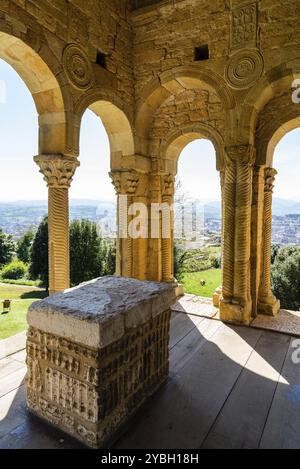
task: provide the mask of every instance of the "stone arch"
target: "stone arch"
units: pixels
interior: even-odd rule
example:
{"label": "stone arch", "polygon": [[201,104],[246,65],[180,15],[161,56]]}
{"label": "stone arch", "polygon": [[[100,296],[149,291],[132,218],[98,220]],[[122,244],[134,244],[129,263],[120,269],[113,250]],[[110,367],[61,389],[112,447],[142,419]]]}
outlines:
{"label": "stone arch", "polygon": [[153,117],[158,108],[169,98],[173,95],[189,89],[201,89],[216,93],[219,97],[223,107],[228,113],[235,107],[235,101],[233,95],[227,86],[225,80],[214,72],[209,70],[201,70],[197,67],[180,67],[164,73],[149,83],[145,88],[137,105],[135,126],[137,135],[137,145],[141,154],[147,154],[148,150],[147,145],[147,139]]}
{"label": "stone arch", "polygon": [[265,165],[268,167],[272,167],[275,148],[284,135],[290,131],[300,126],[300,104],[296,104],[292,102],[291,94],[291,90],[279,93],[271,100],[267,103],[259,115],[258,120],[258,124],[256,130],[256,144],[257,154],[256,161],[258,165]]}
{"label": "stone arch", "polygon": [[299,110],[297,115],[282,116],[282,119],[279,120],[270,127],[265,135],[265,139],[257,143],[257,153],[258,157],[257,160],[257,164],[261,165],[265,165],[269,167],[273,167],[273,160],[274,154],[276,147],[283,137],[288,133],[293,130],[300,127],[300,121]]}
{"label": "stone arch", "polygon": [[194,124],[186,125],[176,129],[167,136],[161,143],[159,154],[160,158],[172,161],[175,175],[177,172],[177,166],[180,155],[182,151],[188,144],[197,139],[206,139],[212,142],[216,153],[216,169],[220,171],[224,166],[224,145],[223,138],[216,129],[204,123],[196,123]]}
{"label": "stone arch", "polygon": [[39,152],[47,154],[58,153],[70,155],[74,155],[74,151],[72,139],[72,134],[68,128],[67,119],[67,113],[72,110],[71,100],[67,88],[63,73],[54,73],[44,58],[31,47],[22,40],[17,37],[5,32],[0,31],[0,58],[12,66],[24,82],[31,94],[34,101],[39,118]]}
{"label": "stone arch", "polygon": [[79,117],[80,122],[85,111],[89,109],[95,113],[101,120],[107,132],[110,144],[111,158],[111,163],[112,169],[122,164],[122,158],[133,156],[135,153],[134,136],[132,126],[132,117],[130,112],[121,99],[111,92],[93,91],[92,93],[86,94],[76,107],[76,112]]}
{"label": "stone arch", "polygon": [[254,142],[257,127],[260,114],[267,104],[269,102],[276,96],[285,92],[290,92],[290,101],[292,105],[292,84],[295,80],[300,78],[300,59],[295,59],[287,63],[284,63],[272,69],[263,76],[247,95],[243,104],[243,111],[239,127],[239,136],[242,141],[248,141],[252,143]]}

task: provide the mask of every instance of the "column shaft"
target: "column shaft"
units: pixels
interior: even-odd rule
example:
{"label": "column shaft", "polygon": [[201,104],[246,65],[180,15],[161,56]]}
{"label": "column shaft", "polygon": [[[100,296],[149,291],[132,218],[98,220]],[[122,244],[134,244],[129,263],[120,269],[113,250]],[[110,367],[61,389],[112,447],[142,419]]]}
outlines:
{"label": "column shaft", "polygon": [[[223,266],[224,262],[223,258],[224,254],[224,205],[225,207],[224,200],[224,195],[225,175],[225,171],[221,169],[220,173],[220,177],[221,197],[221,255],[222,273],[223,271]],[[220,300],[222,295],[222,285],[216,289],[213,295],[213,303],[215,307],[219,308],[220,304]]]}
{"label": "column shaft", "polygon": [[252,182],[254,155],[254,148],[250,145],[240,145],[226,148],[226,159],[224,193],[224,231],[223,274],[222,297],[220,303],[220,314],[222,319],[226,321],[245,324],[249,324],[251,320],[250,270],[251,211],[252,191]]}
{"label": "column shaft", "polygon": [[261,279],[259,292],[258,313],[275,316],[277,314],[280,308],[280,304],[273,294],[271,288],[271,253],[272,231],[272,197],[275,178],[277,171],[272,168],[265,168],[265,185],[264,198],[263,221],[263,231],[262,254],[261,275]]}
{"label": "column shaft", "polygon": [[257,315],[258,295],[260,283],[261,271],[262,242],[264,226],[263,225],[264,192],[265,178],[264,176],[265,166],[255,166],[253,176],[253,189],[252,204],[251,227],[251,287],[252,309],[252,317],[256,317]]}
{"label": "column shaft", "polygon": [[165,215],[166,219],[164,221],[162,218],[162,229],[164,223],[169,222],[169,227],[165,226],[166,233],[162,233],[162,280],[165,282],[174,282],[174,215],[173,211],[174,195],[174,175],[167,175],[163,176],[162,187],[162,202],[168,209],[168,213],[164,214],[164,209],[162,212],[163,218]]}
{"label": "column shaft", "polygon": [[251,165],[238,163],[237,166],[237,186],[236,195],[235,248],[234,277],[234,300],[243,305],[250,301],[250,260],[251,218],[252,179],[253,169]]}
{"label": "column shaft", "polygon": [[48,192],[48,214],[49,236],[49,269],[50,273],[49,280],[49,292],[52,294],[62,291],[70,287],[69,246],[69,213],[68,188],[59,188],[49,187]]}
{"label": "column shaft", "polygon": [[222,256],[223,260],[222,283],[222,297],[225,302],[230,302],[233,296],[234,282],[234,251],[235,229],[235,202],[236,186],[235,188],[236,180],[236,166],[235,162],[230,162],[225,169],[225,175],[223,195],[223,224],[222,222],[223,230],[223,252]]}

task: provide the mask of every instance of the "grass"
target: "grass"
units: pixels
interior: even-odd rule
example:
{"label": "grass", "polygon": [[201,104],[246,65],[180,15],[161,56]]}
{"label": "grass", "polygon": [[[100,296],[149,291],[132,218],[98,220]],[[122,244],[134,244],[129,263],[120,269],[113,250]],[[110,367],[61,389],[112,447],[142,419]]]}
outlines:
{"label": "grass", "polygon": [[25,279],[17,280],[9,280],[0,278],[0,283],[7,284],[25,286],[34,286],[39,287],[41,286],[41,282],[39,281],[34,281]]}
{"label": "grass", "polygon": [[[21,332],[27,329],[26,314],[29,307],[34,301],[41,299],[47,296],[47,294],[44,290],[32,287],[25,286],[4,284],[0,283],[0,339],[4,339]],[[11,311],[7,314],[2,314],[2,301],[6,299],[12,300]]]}
{"label": "grass", "polygon": [[[186,273],[183,275],[182,282],[185,292],[188,293],[193,294],[204,297],[212,297],[217,287],[221,286],[221,269],[210,269],[204,271],[192,273]],[[206,283],[204,287],[200,285],[201,280],[205,280]]]}

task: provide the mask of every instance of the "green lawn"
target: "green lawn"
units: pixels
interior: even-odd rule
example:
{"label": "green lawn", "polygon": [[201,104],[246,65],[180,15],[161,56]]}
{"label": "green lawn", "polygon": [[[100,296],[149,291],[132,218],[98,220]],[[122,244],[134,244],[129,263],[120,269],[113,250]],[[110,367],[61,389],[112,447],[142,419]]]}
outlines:
{"label": "green lawn", "polygon": [[[32,287],[27,287],[15,285],[1,284],[0,282],[0,339],[4,339],[27,329],[26,316],[28,308],[33,302],[46,296],[47,296],[45,290]],[[10,313],[6,314],[2,314],[2,302],[6,299],[12,300],[12,305]]]}
{"label": "green lawn", "polygon": [[[221,285],[221,269],[210,269],[208,270],[199,272],[191,273],[187,273],[183,275],[182,283],[184,287],[186,293],[194,294],[199,296],[208,297],[212,297],[217,287]],[[206,285],[202,287],[200,284],[201,280],[206,280]]]}

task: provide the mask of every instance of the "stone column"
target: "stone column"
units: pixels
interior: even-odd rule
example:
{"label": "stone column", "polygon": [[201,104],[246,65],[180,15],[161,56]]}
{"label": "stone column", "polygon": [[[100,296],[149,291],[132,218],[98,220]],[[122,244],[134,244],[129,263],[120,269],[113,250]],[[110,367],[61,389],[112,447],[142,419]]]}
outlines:
{"label": "stone column", "polygon": [[[174,206],[173,208],[174,200],[174,194],[175,188],[174,179],[174,175],[169,174],[162,176],[162,201],[163,207],[162,216],[164,218],[164,206],[167,208],[165,217],[164,221],[162,217],[162,243],[162,282],[174,282]],[[169,222],[169,227],[163,225]],[[169,214],[166,213],[169,211]]]}
{"label": "stone column", "polygon": [[[224,241],[224,195],[225,175],[225,171],[221,169],[220,174],[221,196],[221,246],[222,266],[223,268]],[[215,307],[219,308],[222,295],[222,286],[221,286],[216,289],[216,290],[213,296],[213,303]]]}
{"label": "stone column", "polygon": [[235,161],[227,160],[224,177],[223,198],[222,208],[223,214],[222,230],[223,232],[223,250],[222,261],[223,265],[222,276],[222,303],[230,303],[233,297],[234,281],[234,250],[235,228],[235,201],[236,189],[235,185],[236,181],[236,165]]}
{"label": "stone column", "polygon": [[150,181],[149,188],[149,200],[148,204],[149,222],[149,240],[148,261],[147,259],[148,267],[147,266],[148,274],[148,280],[162,282],[162,263],[161,259],[162,247],[162,241],[160,233],[160,229],[158,229],[159,233],[155,233],[155,236],[152,230],[152,219],[153,213],[151,209],[153,204],[158,205],[161,203],[161,178],[160,174],[155,172],[150,175],[149,180]]}
{"label": "stone column", "polygon": [[111,172],[110,177],[116,193],[117,199],[116,227],[116,275],[121,276],[122,274],[122,256],[123,242],[121,233],[125,231],[127,234],[127,226],[122,226],[121,224],[122,220],[127,219],[127,202],[125,208],[123,205],[121,200],[120,202],[121,190],[121,172]]}
{"label": "stone column", "polygon": [[261,271],[261,279],[259,291],[258,308],[258,313],[267,315],[274,316],[280,311],[280,303],[271,291],[271,253],[272,231],[272,197],[274,186],[275,177],[278,172],[273,168],[265,168],[265,175],[264,198],[263,221],[263,237],[262,248]]}
{"label": "stone column", "polygon": [[34,158],[35,161],[40,168],[40,172],[44,175],[44,179],[48,187],[48,215],[49,237],[49,291],[50,295],[67,289],[70,285],[69,244],[69,202],[68,198],[69,190],[75,171],[79,164],[78,159],[57,154],[58,155],[39,155]]}
{"label": "stone column", "polygon": [[[137,216],[142,224],[148,228],[143,212],[147,215],[147,210],[148,200],[147,198],[148,184],[146,183],[147,175],[133,170],[125,170],[123,171],[114,171],[110,173],[117,195],[117,266],[116,271],[117,275],[145,280],[147,268],[147,248],[148,236],[144,236],[141,230],[141,236],[133,237],[130,232],[130,225]],[[139,205],[142,211],[136,214],[131,212],[134,203]]]}
{"label": "stone column", "polygon": [[223,278],[222,297],[220,307],[221,318],[226,321],[249,324],[251,320],[250,270],[251,213],[253,167],[254,157],[254,148],[250,145],[240,145],[226,148],[226,159],[224,197],[224,235]]}
{"label": "stone column", "polygon": [[251,287],[252,309],[252,316],[254,319],[257,315],[258,295],[260,283],[261,269],[262,242],[263,232],[263,210],[264,204],[265,166],[263,165],[255,165],[253,175],[253,189],[252,204],[251,227]]}

